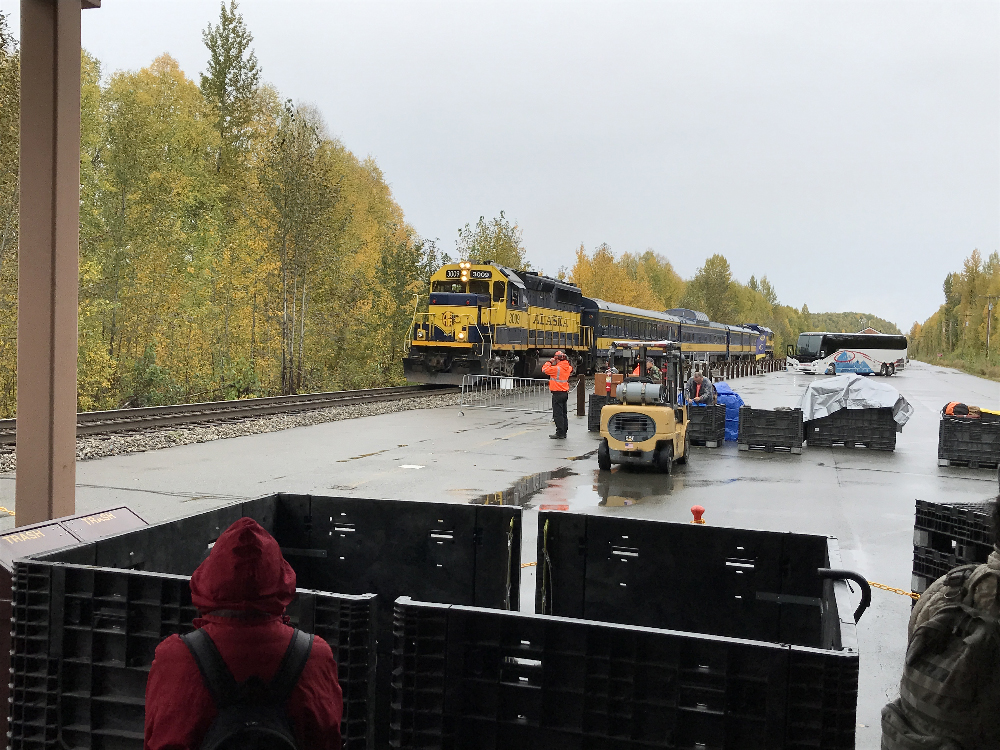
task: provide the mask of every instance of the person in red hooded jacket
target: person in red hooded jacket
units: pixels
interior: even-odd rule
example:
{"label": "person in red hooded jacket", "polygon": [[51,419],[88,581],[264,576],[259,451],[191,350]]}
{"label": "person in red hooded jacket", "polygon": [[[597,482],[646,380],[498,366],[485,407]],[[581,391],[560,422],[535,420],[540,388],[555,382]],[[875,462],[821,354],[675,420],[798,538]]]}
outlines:
{"label": "person in red hooded jacket", "polygon": [[[195,628],[205,628],[238,684],[254,676],[268,683],[275,675],[294,632],[283,612],[295,595],[296,577],[274,538],[251,518],[242,518],[230,526],[217,540],[208,558],[198,567],[190,581],[192,601],[202,616],[194,621]],[[144,750],[197,750],[218,712],[191,653],[179,636],[171,635],[158,645],[147,681]],[[315,636],[308,660],[286,706],[298,747],[310,750],[341,750],[342,692],[338,682],[337,665],[328,643]]]}

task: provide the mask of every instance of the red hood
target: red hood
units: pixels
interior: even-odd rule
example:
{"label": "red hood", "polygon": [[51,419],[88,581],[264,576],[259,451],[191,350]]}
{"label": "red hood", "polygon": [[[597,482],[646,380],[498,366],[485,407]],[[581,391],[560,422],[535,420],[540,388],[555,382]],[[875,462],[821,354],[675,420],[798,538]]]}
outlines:
{"label": "red hood", "polygon": [[195,571],[190,582],[193,604],[203,613],[219,610],[241,611],[254,610],[280,616],[295,596],[296,580],[295,572],[283,558],[277,541],[253,519],[242,518],[230,526],[218,539],[209,556]]}

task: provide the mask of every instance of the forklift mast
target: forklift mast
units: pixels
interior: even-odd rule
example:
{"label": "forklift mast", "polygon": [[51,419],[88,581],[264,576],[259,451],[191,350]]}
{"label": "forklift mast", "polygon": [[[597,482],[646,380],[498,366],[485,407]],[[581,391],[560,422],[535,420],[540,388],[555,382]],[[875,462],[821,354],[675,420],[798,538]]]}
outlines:
{"label": "forklift mast", "polygon": [[[663,394],[665,402],[673,405],[677,404],[678,389],[682,375],[681,354],[679,350],[673,346],[668,347],[663,354],[649,355],[646,346],[639,346],[638,351],[639,373],[646,373],[647,357],[653,359],[660,358],[664,361],[661,370],[664,385]],[[657,346],[653,349],[661,349],[662,347]]]}

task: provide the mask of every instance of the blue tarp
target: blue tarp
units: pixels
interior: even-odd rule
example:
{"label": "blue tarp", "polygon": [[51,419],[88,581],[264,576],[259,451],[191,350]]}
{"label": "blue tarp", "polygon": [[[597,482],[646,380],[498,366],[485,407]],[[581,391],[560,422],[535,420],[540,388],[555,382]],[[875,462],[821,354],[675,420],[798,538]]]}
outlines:
{"label": "blue tarp", "polygon": [[743,399],[736,393],[731,388],[727,383],[724,382],[714,383],[717,395],[717,402],[726,407],[725,441],[735,441],[738,439],[739,427],[739,410],[744,404]]}

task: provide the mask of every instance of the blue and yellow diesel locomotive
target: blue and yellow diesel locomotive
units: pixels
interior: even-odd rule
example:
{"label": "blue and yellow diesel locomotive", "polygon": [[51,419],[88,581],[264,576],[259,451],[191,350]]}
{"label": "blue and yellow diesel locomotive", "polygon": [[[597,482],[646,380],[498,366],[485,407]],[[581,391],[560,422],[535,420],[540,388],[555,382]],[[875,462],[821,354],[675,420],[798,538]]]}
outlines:
{"label": "blue and yellow diesel locomotive", "polygon": [[677,341],[686,359],[711,363],[759,358],[773,355],[773,333],[760,326],[734,326],[711,322],[703,313],[682,309],[650,311],[584,297],[576,284],[527,271],[517,271],[490,263],[459,262],[443,266],[432,275],[428,311],[415,314],[404,371],[409,382],[461,384],[464,374],[541,377],[541,365],[558,350],[564,351],[578,372],[591,373],[607,364],[608,350],[613,341]]}

